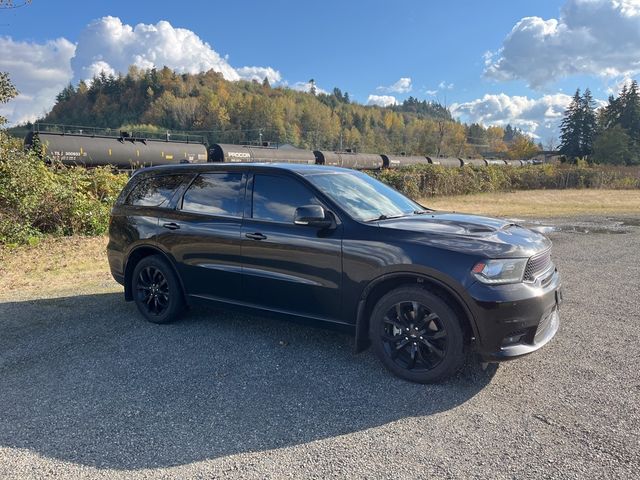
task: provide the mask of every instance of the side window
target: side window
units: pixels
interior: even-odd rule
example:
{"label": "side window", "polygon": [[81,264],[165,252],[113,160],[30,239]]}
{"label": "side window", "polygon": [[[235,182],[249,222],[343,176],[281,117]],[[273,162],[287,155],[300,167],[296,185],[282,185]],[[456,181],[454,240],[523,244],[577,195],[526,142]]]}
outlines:
{"label": "side window", "polygon": [[252,218],[255,219],[289,223],[293,223],[294,214],[297,207],[306,205],[319,203],[311,191],[301,183],[292,178],[286,177],[263,175],[255,175],[253,185],[252,210]]}
{"label": "side window", "polygon": [[131,205],[146,206],[166,206],[171,199],[177,188],[180,186],[187,176],[185,175],[162,175],[145,179],[136,185],[129,195],[126,203]]}
{"label": "side window", "polygon": [[190,212],[214,215],[233,216],[238,217],[242,216],[242,194],[243,190],[242,177],[242,173],[212,173],[212,174],[200,174],[192,183],[185,193],[183,199],[182,210]]}

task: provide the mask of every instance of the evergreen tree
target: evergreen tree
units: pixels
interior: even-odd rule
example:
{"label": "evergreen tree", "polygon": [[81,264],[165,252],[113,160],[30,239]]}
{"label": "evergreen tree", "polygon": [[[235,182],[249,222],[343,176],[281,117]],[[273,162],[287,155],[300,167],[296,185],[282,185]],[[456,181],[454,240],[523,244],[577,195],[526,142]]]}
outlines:
{"label": "evergreen tree", "polygon": [[632,139],[637,142],[640,141],[640,95],[638,83],[634,80],[628,89],[623,90],[620,96],[622,107],[620,112],[619,123],[622,128],[625,129]]}
{"label": "evergreen tree", "polygon": [[593,150],[593,142],[597,132],[597,120],[595,108],[595,102],[588,87],[581,98],[581,115],[580,142],[581,156],[583,157],[591,154]]}
{"label": "evergreen tree", "polygon": [[515,136],[515,132],[513,128],[510,124],[507,124],[507,125],[504,130],[504,134],[503,138],[504,142],[509,142],[513,141]]}
{"label": "evergreen tree", "polygon": [[631,150],[630,145],[630,137],[620,125],[614,125],[614,126],[602,132],[595,140],[593,146],[593,154],[592,159],[594,163],[606,163],[619,165],[630,164],[634,164],[638,160]]}
{"label": "evergreen tree", "polygon": [[56,102],[61,102],[69,100],[72,98],[75,92],[75,89],[71,83],[70,82],[56,97]]}
{"label": "evergreen tree", "polygon": [[580,94],[580,89],[577,89],[572,101],[564,113],[564,117],[560,127],[561,133],[560,138],[561,140],[560,153],[571,159],[575,159],[582,156],[581,143],[583,120],[582,98]]}

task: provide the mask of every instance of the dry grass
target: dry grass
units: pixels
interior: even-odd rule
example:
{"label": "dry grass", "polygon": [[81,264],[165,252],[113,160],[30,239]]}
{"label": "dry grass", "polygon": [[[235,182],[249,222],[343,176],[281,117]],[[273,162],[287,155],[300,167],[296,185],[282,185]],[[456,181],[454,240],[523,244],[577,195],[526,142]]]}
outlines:
{"label": "dry grass", "polygon": [[18,298],[32,298],[73,295],[86,292],[99,293],[117,291],[121,288],[112,278],[110,274],[105,251],[107,242],[107,237],[69,237],[57,238],[51,237],[43,240],[38,245],[31,247],[21,247],[10,250],[0,248],[0,300],[8,301]]}
{"label": "dry grass", "polygon": [[543,190],[521,191],[506,193],[491,193],[422,199],[421,204],[435,209],[480,214],[492,216],[544,217],[582,215],[599,215],[640,213],[640,190],[607,190],[585,189],[583,190]]}

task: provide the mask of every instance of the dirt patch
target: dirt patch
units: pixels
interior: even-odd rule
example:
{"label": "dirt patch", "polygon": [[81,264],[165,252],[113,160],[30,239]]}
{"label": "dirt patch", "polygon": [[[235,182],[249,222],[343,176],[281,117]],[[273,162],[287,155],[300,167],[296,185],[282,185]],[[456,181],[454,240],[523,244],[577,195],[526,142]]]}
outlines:
{"label": "dirt patch", "polygon": [[87,292],[106,292],[115,291],[120,287],[110,276],[106,255],[107,237],[52,237],[43,239],[37,246],[10,249],[0,248],[0,300],[27,297],[36,297],[57,296]]}

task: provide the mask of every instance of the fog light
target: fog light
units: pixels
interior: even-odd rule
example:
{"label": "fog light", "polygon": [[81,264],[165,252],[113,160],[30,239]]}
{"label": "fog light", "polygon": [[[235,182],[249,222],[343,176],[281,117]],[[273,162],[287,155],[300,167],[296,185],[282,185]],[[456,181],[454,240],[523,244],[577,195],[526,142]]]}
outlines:
{"label": "fog light", "polygon": [[521,342],[523,337],[525,336],[526,332],[520,332],[516,333],[512,333],[510,336],[504,338],[502,344],[503,346],[512,345],[516,344]]}

